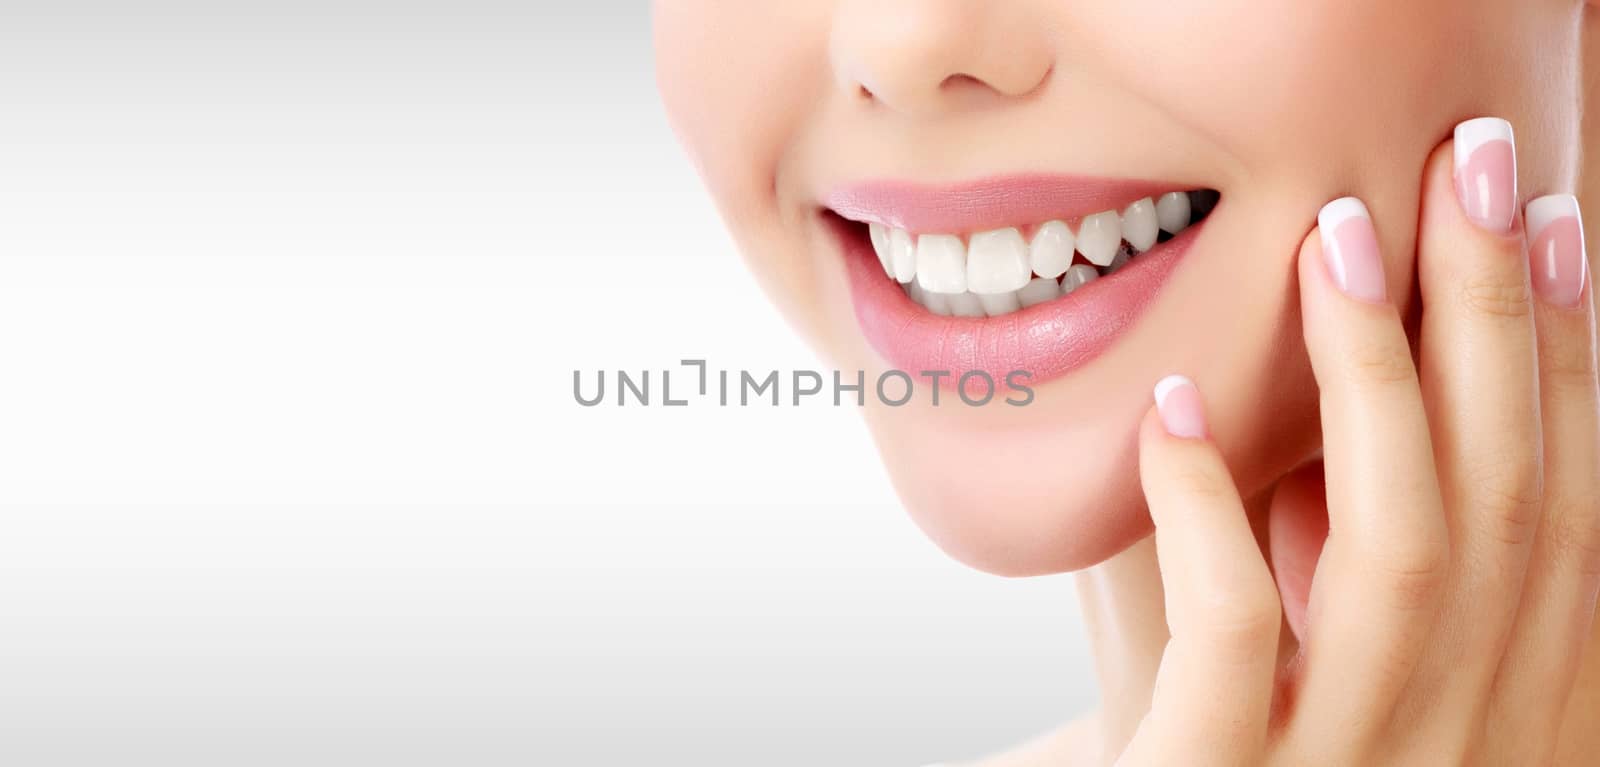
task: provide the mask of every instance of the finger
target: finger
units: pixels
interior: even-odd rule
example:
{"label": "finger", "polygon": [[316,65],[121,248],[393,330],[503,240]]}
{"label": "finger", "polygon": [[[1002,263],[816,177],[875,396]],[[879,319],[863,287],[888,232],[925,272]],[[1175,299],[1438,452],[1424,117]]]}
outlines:
{"label": "finger", "polygon": [[1425,175],[1418,266],[1423,309],[1419,346],[1422,389],[1429,412],[1442,493],[1454,549],[1453,573],[1441,620],[1451,627],[1419,673],[1423,687],[1447,689],[1450,700],[1466,704],[1480,701],[1502,656],[1520,595],[1541,509],[1541,438],[1535,333],[1525,244],[1515,212],[1516,178],[1511,126],[1503,120],[1483,119],[1461,124],[1454,139],[1435,151]]}
{"label": "finger", "polygon": [[1432,630],[1448,558],[1448,540],[1440,502],[1426,418],[1409,344],[1396,309],[1389,300],[1377,233],[1365,205],[1349,197],[1324,207],[1318,229],[1304,242],[1298,264],[1305,339],[1320,391],[1329,532],[1314,578],[1296,694],[1297,704],[1287,735],[1319,753],[1345,756],[1379,734],[1403,689]]}
{"label": "finger", "polygon": [[1171,377],[1156,388],[1157,407],[1146,417],[1140,436],[1140,477],[1156,530],[1156,544],[1165,592],[1170,639],[1161,663],[1151,709],[1121,763],[1217,765],[1254,763],[1264,747],[1272,693],[1281,615],[1272,579],[1249,525],[1234,484],[1219,452],[1207,435],[1203,404],[1198,389],[1186,379]]}
{"label": "finger", "polygon": [[1580,213],[1576,197],[1561,195],[1530,202],[1526,216],[1537,299],[1535,309],[1544,450],[1544,516],[1539,529],[1509,647],[1495,679],[1494,716],[1527,743],[1554,743],[1575,677],[1581,653],[1591,628],[1600,578],[1600,493],[1595,486],[1600,474],[1600,387],[1597,383],[1595,321]]}

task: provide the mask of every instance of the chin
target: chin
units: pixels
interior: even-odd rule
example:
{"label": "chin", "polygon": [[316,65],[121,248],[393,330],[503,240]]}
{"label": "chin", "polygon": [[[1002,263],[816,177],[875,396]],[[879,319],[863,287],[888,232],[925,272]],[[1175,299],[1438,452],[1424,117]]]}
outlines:
{"label": "chin", "polygon": [[[1144,406],[1130,400],[1107,423],[1085,424],[1081,430],[1050,430],[1018,424],[996,429],[993,420],[978,426],[971,414],[927,409],[869,413],[869,423],[898,494],[915,523],[949,556],[978,570],[1007,577],[1037,576],[1086,569],[1111,557],[1153,532],[1137,477],[1136,428]],[[1071,460],[1041,462],[1041,455],[1079,456]]]}

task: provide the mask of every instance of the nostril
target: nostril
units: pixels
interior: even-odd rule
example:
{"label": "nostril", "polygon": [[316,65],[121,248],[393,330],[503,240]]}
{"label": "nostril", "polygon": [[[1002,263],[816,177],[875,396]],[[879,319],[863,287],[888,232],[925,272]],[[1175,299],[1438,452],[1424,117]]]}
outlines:
{"label": "nostril", "polygon": [[1039,88],[1043,81],[1038,79],[1029,79],[1025,81],[1015,78],[986,78],[964,73],[957,73],[946,77],[938,84],[938,93],[943,97],[956,99],[956,103],[960,103],[972,106],[993,103],[993,98],[1008,99],[1025,97]]}
{"label": "nostril", "polygon": [[955,74],[946,78],[940,85],[941,90],[952,90],[976,87],[988,88],[986,84],[977,78],[966,74]]}

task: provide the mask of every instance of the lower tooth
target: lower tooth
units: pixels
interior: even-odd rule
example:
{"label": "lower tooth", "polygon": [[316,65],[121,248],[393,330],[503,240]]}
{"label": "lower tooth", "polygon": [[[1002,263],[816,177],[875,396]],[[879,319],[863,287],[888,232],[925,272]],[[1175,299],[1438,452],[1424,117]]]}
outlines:
{"label": "lower tooth", "polygon": [[925,305],[925,300],[926,292],[916,281],[902,284],[902,288],[913,301],[919,304]]}
{"label": "lower tooth", "polygon": [[1055,279],[1039,277],[1032,280],[1017,293],[1021,306],[1025,308],[1033,306],[1056,299],[1061,295],[1060,286]]}
{"label": "lower tooth", "polygon": [[948,296],[942,294],[927,292],[918,282],[914,281],[903,286],[908,295],[914,302],[935,314],[945,316],[949,314]]}
{"label": "lower tooth", "polygon": [[995,294],[977,294],[980,303],[987,316],[994,317],[1018,311],[1022,308],[1019,296],[1016,292]]}
{"label": "lower tooth", "polygon": [[981,318],[987,316],[983,306],[977,295],[967,292],[947,295],[951,315],[959,317]]}
{"label": "lower tooth", "polygon": [[1099,278],[1099,273],[1092,265],[1078,264],[1070,268],[1062,278],[1061,291],[1063,295],[1068,294],[1089,283]]}

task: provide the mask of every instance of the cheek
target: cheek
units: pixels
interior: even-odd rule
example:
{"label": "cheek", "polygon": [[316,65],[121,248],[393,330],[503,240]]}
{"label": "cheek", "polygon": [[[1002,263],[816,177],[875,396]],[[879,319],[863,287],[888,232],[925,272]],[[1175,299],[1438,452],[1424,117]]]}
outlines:
{"label": "cheek", "polygon": [[819,280],[799,232],[805,229],[799,215],[810,210],[780,196],[786,186],[779,177],[789,147],[809,123],[814,107],[831,85],[827,55],[827,3],[730,0],[664,0],[656,5],[655,32],[658,87],[671,124],[708,188],[725,223],[760,284],[790,322],[813,337],[820,329],[815,297]]}
{"label": "cheek", "polygon": [[[1130,91],[1145,94],[1173,119],[1212,139],[1247,175],[1255,176],[1347,173],[1335,183],[1356,183],[1352,162],[1341,168],[1330,164],[1389,151],[1395,137],[1410,138],[1428,133],[1443,112],[1458,105],[1448,92],[1468,93],[1470,75],[1459,70],[1460,58],[1438,52],[1461,50],[1486,22],[1473,8],[1506,5],[1465,0],[1303,0],[1291,3],[1257,0],[1218,0],[1157,13],[1146,6],[1142,13],[1162,20],[1146,28],[1153,44],[1137,50],[1107,50]],[[1122,17],[1113,23],[1132,24],[1131,10],[1107,10]],[[1396,130],[1396,126],[1426,126],[1424,130]]]}
{"label": "cheek", "polygon": [[655,31],[658,86],[674,129],[700,171],[723,212],[737,231],[741,222],[776,216],[775,177],[784,148],[804,125],[809,108],[827,82],[826,16],[804,10],[808,3],[758,3],[724,0],[666,0],[656,6]]}

